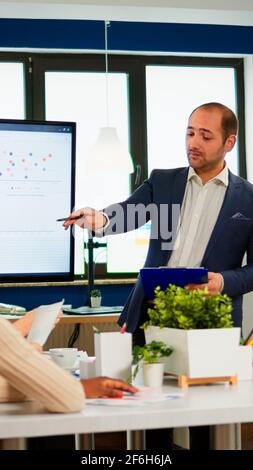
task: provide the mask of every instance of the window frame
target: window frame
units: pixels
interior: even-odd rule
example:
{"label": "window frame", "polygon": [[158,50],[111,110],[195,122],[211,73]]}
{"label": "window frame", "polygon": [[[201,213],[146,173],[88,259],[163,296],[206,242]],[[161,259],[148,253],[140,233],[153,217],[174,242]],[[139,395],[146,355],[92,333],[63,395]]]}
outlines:
{"label": "window frame", "polygon": [[33,99],[32,84],[31,55],[32,54],[24,53],[0,52],[0,62],[23,63],[24,69],[24,92],[25,100],[24,104],[25,114],[26,119],[31,120],[32,118]]}

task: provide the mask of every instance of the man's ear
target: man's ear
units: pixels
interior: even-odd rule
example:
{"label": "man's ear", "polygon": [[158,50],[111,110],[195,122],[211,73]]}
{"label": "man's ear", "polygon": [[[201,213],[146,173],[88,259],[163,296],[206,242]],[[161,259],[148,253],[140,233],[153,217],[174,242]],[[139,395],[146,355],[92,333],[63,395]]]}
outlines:
{"label": "man's ear", "polygon": [[226,152],[230,152],[233,148],[236,142],[236,135],[232,134],[228,136],[225,142],[225,148]]}

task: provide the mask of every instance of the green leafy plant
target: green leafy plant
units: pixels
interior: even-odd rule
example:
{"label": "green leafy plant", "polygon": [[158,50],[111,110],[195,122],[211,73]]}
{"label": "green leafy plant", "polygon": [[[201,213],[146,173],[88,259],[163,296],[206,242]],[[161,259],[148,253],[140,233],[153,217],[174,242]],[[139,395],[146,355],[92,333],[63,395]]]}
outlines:
{"label": "green leafy plant", "polygon": [[173,352],[172,348],[168,347],[164,342],[160,341],[153,341],[150,343],[148,343],[142,346],[135,345],[133,349],[133,365],[137,365],[136,366],[133,376],[133,380],[137,375],[139,368],[140,361],[150,364],[159,362],[159,359],[163,357],[168,357]]}
{"label": "green leafy plant", "polygon": [[219,328],[228,328],[233,326],[232,315],[232,300],[225,294],[220,293],[209,296],[207,294],[207,289],[199,290],[191,290],[173,285],[169,285],[167,289],[163,291],[158,286],[155,290],[154,308],[148,308],[149,321],[145,322],[143,326],[144,329],[150,326],[168,327],[182,329],[196,329]]}
{"label": "green leafy plant", "polygon": [[101,291],[98,289],[93,289],[92,291],[91,289],[90,296],[91,297],[101,297]]}

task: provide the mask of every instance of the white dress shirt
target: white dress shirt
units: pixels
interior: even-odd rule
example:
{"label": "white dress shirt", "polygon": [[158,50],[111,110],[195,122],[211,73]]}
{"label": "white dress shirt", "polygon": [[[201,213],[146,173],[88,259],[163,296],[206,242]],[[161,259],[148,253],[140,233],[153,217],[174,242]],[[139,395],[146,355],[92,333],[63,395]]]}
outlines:
{"label": "white dress shirt", "polygon": [[189,168],[187,183],[181,210],[181,216],[176,239],[173,251],[168,263],[168,267],[200,267],[207,246],[218,217],[225,195],[228,184],[228,170],[226,166],[220,173],[210,180],[203,184],[201,179],[196,173],[193,168]]}

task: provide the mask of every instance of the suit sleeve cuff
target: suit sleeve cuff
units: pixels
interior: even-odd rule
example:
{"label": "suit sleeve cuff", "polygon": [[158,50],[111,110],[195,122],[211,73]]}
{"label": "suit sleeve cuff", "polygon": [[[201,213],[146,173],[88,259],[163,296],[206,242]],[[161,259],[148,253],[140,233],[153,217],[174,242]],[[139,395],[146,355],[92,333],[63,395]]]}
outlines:
{"label": "suit sleeve cuff", "polygon": [[98,237],[103,237],[105,235],[105,231],[109,225],[110,221],[108,215],[104,212],[101,211],[101,212],[104,216],[106,218],[106,222],[104,226],[99,229],[97,229],[94,233],[95,236]]}
{"label": "suit sleeve cuff", "polygon": [[224,288],[224,279],[222,275],[223,274],[220,274],[221,278],[221,282],[220,293],[222,293]]}

